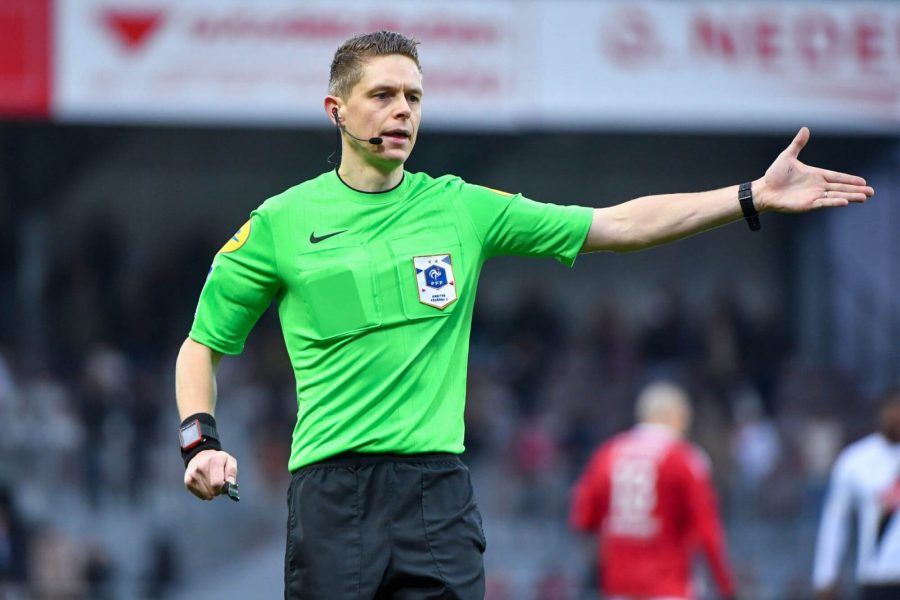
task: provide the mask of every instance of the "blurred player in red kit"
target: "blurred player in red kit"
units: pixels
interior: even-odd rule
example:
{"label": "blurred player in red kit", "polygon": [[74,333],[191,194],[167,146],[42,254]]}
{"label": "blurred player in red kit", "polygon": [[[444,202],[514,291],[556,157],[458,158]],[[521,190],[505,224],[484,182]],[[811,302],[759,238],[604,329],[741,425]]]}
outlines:
{"label": "blurred player in red kit", "polygon": [[598,533],[600,585],[604,598],[620,600],[678,600],[694,598],[691,583],[691,562],[696,548],[703,548],[722,597],[731,598],[736,592],[728,561],[710,474],[709,460],[703,451],[683,438],[690,425],[691,409],[686,392],[675,384],[658,381],[646,387],[639,395],[636,408],[638,424],[633,428],[612,438],[596,451],[575,488],[570,523],[575,529]]}

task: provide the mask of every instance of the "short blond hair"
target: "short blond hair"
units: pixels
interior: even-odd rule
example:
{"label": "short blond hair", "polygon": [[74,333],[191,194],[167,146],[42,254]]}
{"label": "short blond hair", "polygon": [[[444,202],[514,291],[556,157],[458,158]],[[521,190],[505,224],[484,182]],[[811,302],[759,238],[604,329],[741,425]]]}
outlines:
{"label": "short blond hair", "polygon": [[346,98],[363,76],[365,61],[370,58],[395,54],[405,56],[414,61],[421,73],[421,66],[418,58],[417,47],[419,42],[412,38],[396,32],[382,30],[382,31],[358,35],[347,40],[336,50],[330,69],[329,91],[330,95]]}
{"label": "short blond hair", "polygon": [[670,381],[657,381],[646,386],[640,393],[636,402],[635,415],[639,422],[656,422],[666,420],[677,414],[691,414],[691,406],[689,396],[684,388]]}

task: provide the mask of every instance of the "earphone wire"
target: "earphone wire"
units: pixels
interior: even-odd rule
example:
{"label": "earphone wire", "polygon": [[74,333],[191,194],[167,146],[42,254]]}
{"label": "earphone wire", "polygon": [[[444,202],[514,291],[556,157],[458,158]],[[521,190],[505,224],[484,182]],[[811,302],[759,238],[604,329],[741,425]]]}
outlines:
{"label": "earphone wire", "polygon": [[339,167],[339,163],[332,161],[333,158],[340,148],[341,144],[341,139],[340,137],[341,133],[339,128],[337,129],[338,143],[338,148],[331,152],[327,158],[326,163],[330,164],[336,167]]}

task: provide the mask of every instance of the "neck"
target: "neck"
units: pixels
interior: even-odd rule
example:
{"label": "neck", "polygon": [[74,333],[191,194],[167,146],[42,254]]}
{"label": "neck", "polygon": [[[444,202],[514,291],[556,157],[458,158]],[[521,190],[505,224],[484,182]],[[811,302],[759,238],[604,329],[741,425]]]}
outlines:
{"label": "neck", "polygon": [[338,169],[339,177],[348,185],[358,190],[366,192],[380,192],[392,189],[399,184],[403,176],[403,164],[389,165],[376,165],[352,159],[345,151]]}
{"label": "neck", "polygon": [[683,437],[685,429],[684,424],[674,419],[647,419],[641,423],[643,424],[658,427],[663,427],[679,437]]}

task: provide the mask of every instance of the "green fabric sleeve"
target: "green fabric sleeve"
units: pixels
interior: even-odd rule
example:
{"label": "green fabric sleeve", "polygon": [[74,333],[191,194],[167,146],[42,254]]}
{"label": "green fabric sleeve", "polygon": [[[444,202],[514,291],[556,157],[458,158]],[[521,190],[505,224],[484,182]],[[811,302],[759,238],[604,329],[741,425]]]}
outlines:
{"label": "green fabric sleeve", "polygon": [[224,354],[239,354],[243,349],[247,335],[275,296],[280,285],[272,233],[268,220],[263,212],[254,211],[249,219],[215,256],[208,277],[201,293],[190,336],[194,340]]}
{"label": "green fabric sleeve", "polygon": [[462,197],[476,231],[482,242],[486,257],[506,255],[552,257],[568,266],[572,266],[586,238],[593,216],[593,208],[580,206],[564,206],[533,201],[518,194],[514,195],[480,186],[464,183]]}

